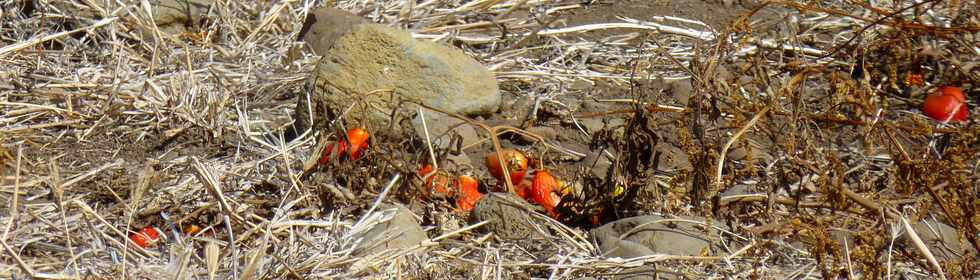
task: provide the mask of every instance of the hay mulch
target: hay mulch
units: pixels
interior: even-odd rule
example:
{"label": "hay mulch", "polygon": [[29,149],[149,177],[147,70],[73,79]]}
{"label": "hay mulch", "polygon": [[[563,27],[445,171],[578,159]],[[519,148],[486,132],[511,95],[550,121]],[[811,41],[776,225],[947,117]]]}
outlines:
{"label": "hay mulch", "polygon": [[[155,27],[143,2],[62,1],[92,18],[33,1],[5,0],[0,2],[0,222],[0,277],[20,279],[234,279],[408,278],[413,279],[614,277],[629,269],[654,270],[679,278],[860,278],[977,279],[976,249],[980,248],[980,135],[975,114],[965,123],[939,123],[920,114],[917,104],[938,85],[961,86],[975,112],[980,80],[978,3],[969,1],[798,2],[774,1],[720,27],[681,17],[612,17],[606,22],[567,26],[569,17],[608,5],[631,5],[639,2],[520,0],[432,1],[336,1],[332,4],[380,23],[411,28],[418,39],[442,41],[462,49],[494,70],[505,96],[534,98],[534,109],[566,105],[563,99],[621,104],[620,110],[567,113],[564,120],[575,125],[584,118],[620,119],[624,125],[582,135],[579,153],[608,153],[614,162],[605,179],[566,169],[584,189],[570,213],[586,215],[611,202],[623,207],[602,212],[607,219],[651,213],[709,217],[707,225],[724,230],[723,244],[742,244],[700,256],[655,255],[630,259],[604,257],[587,235],[590,224],[543,222],[541,228],[557,234],[538,245],[501,241],[464,222],[466,217],[440,201],[420,201],[415,169],[429,158],[428,145],[400,120],[377,125],[366,157],[328,170],[304,171],[304,162],[314,157],[315,134],[287,143],[264,137],[286,121],[317,58],[308,54],[292,61],[286,57],[312,4],[300,1],[214,2],[206,18],[185,32],[172,34]],[[381,199],[414,205],[431,239],[413,248],[359,257],[351,255],[358,241],[350,235],[380,221],[371,212]],[[957,230],[958,258],[938,258],[911,226],[921,221],[946,224]],[[686,104],[658,99],[664,91],[649,82],[690,79],[693,94]],[[691,165],[675,170],[657,170],[661,148],[668,140],[678,143]],[[144,250],[127,237],[147,225],[162,229],[165,241]],[[780,11],[777,23],[759,26],[747,16],[770,9]],[[733,149],[761,149],[767,160],[730,156]],[[567,142],[531,143],[531,147],[563,150]],[[554,169],[562,169],[562,159],[545,159]],[[194,235],[183,234],[191,224],[202,229]],[[756,191],[732,195],[736,188]],[[626,195],[609,195],[624,187]]]}

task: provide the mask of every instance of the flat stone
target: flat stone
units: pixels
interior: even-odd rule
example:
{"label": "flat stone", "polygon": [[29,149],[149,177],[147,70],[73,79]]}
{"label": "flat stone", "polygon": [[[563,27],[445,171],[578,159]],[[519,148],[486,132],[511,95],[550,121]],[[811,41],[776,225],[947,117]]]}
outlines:
{"label": "flat stone", "polygon": [[745,161],[751,158],[751,161],[747,161],[746,164],[756,164],[754,163],[767,164],[776,159],[766,151],[772,150],[772,145],[768,145],[768,141],[758,140],[750,138],[748,140],[748,145],[741,143],[737,143],[730,148],[727,155],[727,159],[734,161]]}
{"label": "flat stone", "polygon": [[[537,126],[535,127],[530,127],[525,130],[538,136],[542,138],[547,141],[552,141],[556,139],[559,133],[555,128],[543,126]],[[533,137],[529,136],[521,135],[521,140],[532,143],[537,141],[537,139]]]}
{"label": "flat stone", "polygon": [[507,120],[516,121],[521,121],[525,120],[532,109],[534,101],[533,99],[526,95],[512,96],[508,94],[508,98],[504,99],[500,104],[499,111],[508,113],[504,114],[501,114],[501,117]]}
{"label": "flat stone", "polygon": [[476,128],[462,120],[456,119],[437,112],[427,111],[425,114],[425,126],[423,126],[421,118],[418,116],[412,119],[412,124],[416,134],[419,139],[425,139],[426,127],[430,138],[433,144],[439,147],[446,147],[449,143],[453,134],[454,133],[460,136],[463,146],[469,145],[481,140]]}
{"label": "flat stone", "polygon": [[[324,104],[329,108],[340,110],[357,103],[347,117],[372,122],[387,121],[399,98],[421,102],[447,112],[465,115],[483,115],[491,113],[498,109],[501,99],[494,76],[486,67],[457,49],[433,42],[416,40],[406,31],[371,23],[358,25],[334,42],[319,63],[311,80],[315,92],[314,101],[318,104]],[[402,106],[408,115],[416,110],[415,106]]]}
{"label": "flat stone", "polygon": [[[922,221],[912,225],[912,227],[921,240],[926,244],[933,255],[940,260],[961,260],[965,249],[969,253],[976,254],[975,250],[969,243],[961,242],[959,238],[959,233],[957,229],[944,223]],[[903,242],[905,242],[910,250],[915,250],[908,233],[903,231],[903,234],[898,238]]]}
{"label": "flat stone", "polygon": [[702,251],[710,248],[711,244],[705,236],[705,231],[700,228],[704,225],[677,220],[704,221],[699,217],[687,217],[669,218],[658,215],[648,215],[622,219],[614,221],[593,230],[592,233],[598,242],[599,247],[604,256],[611,257],[632,258],[650,255],[655,253],[675,255],[700,256]]}
{"label": "flat stone", "polygon": [[590,169],[591,174],[599,178],[605,179],[610,166],[613,164],[605,155],[598,153],[589,153],[583,160],[582,165]]}
{"label": "flat stone", "polygon": [[350,235],[353,240],[362,239],[353,251],[353,255],[358,256],[364,256],[369,255],[387,250],[397,250],[411,247],[419,244],[428,237],[427,236],[417,220],[408,208],[400,205],[382,204],[376,213],[381,215],[382,221],[359,231],[355,228]]}
{"label": "flat stone", "polygon": [[467,167],[471,167],[473,166],[471,157],[465,152],[461,152],[457,156],[451,153],[447,154],[446,158],[447,162],[451,162],[453,165],[459,169]]}
{"label": "flat stone", "polygon": [[482,227],[484,230],[493,233],[501,239],[508,240],[520,240],[539,239],[544,237],[537,230],[532,222],[532,218],[529,214],[530,209],[535,209],[530,204],[513,194],[507,193],[491,193],[484,196],[476,205],[471,214],[472,223],[476,223],[484,221],[491,221]]}
{"label": "flat stone", "polygon": [[[934,256],[941,262],[950,261],[961,261],[963,258],[963,254],[976,254],[976,251],[969,242],[961,242],[959,238],[959,233],[957,229],[947,224],[933,221],[921,221],[912,225],[912,228]],[[911,240],[908,233],[900,226],[901,235],[897,238],[894,249],[899,250],[904,250],[914,255],[921,255],[919,251]],[[854,247],[857,238],[854,232],[846,230],[832,230],[831,234],[833,238],[841,248],[844,248],[846,241],[847,246]],[[885,251],[889,250],[889,243],[887,242],[877,249]],[[804,250],[808,247],[800,242],[796,247]],[[887,254],[882,254],[879,260],[883,262],[887,260]],[[883,235],[887,241],[891,233],[884,231]]]}
{"label": "flat stone", "polygon": [[[459,135],[461,146],[466,146],[474,143],[482,139],[477,131],[477,129],[461,120],[456,119],[437,112],[429,111],[425,113],[426,121],[426,126],[422,125],[421,117],[417,116],[412,119],[412,124],[418,139],[425,140],[427,127],[430,140],[434,148],[448,148],[452,150],[456,148],[450,146],[453,135]],[[451,152],[446,155],[446,160],[456,167],[463,167],[472,166],[472,161],[465,151],[460,151],[460,154],[454,154]]]}
{"label": "flat stone", "polygon": [[737,184],[731,187],[730,187],[722,192],[721,197],[736,196],[740,195],[761,194],[765,194],[764,192],[760,192],[755,190],[755,186],[753,185]]}
{"label": "flat stone", "polygon": [[668,91],[677,101],[678,105],[685,106],[689,104],[691,98],[694,94],[694,89],[689,79],[684,79],[682,80],[674,80],[666,82],[666,87]]}
{"label": "flat stone", "polygon": [[604,123],[603,119],[599,118],[583,118],[578,120],[579,124],[586,130],[590,133],[595,133],[601,130],[605,126],[610,128],[619,126],[620,131],[622,128],[621,126],[625,124],[624,120],[621,118],[607,118],[606,121],[608,124]]}
{"label": "flat stone", "polygon": [[658,169],[666,171],[693,170],[693,167],[687,153],[677,146],[670,143],[665,143],[658,145],[659,151],[662,151],[660,165]]}

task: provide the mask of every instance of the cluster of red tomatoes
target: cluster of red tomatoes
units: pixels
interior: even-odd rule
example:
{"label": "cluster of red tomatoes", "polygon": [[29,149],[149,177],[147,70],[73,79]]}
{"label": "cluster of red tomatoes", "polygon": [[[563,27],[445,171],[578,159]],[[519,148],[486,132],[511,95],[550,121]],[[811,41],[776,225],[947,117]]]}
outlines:
{"label": "cluster of red tomatoes", "polygon": [[[515,186],[515,194],[528,201],[540,205],[551,217],[558,217],[555,208],[561,200],[559,193],[563,187],[560,181],[550,174],[547,170],[541,169],[535,170],[533,178],[526,177],[530,160],[523,152],[513,149],[505,149],[500,151],[500,155],[506,165],[507,175],[501,165],[501,160],[495,152],[490,153],[486,158],[486,165],[491,174],[500,183],[504,183],[504,176],[508,176],[510,180]],[[474,177],[467,175],[458,176],[456,181],[452,183],[450,174],[440,171],[433,172],[433,166],[426,164],[418,172],[424,180],[429,196],[448,197],[455,197],[458,208],[466,213],[472,209],[483,195],[478,191],[479,183]]]}
{"label": "cluster of red tomatoes", "polygon": [[[535,170],[533,178],[529,181],[525,178],[528,171],[529,159],[523,152],[513,149],[503,149],[500,154],[503,158],[503,162],[507,165],[508,175],[515,186],[516,194],[530,202],[541,205],[549,215],[556,216],[555,208],[561,199],[557,192],[562,185],[560,181],[554,177],[546,170],[541,169]],[[470,175],[451,176],[448,172],[435,169],[432,165],[427,164],[418,169],[418,175],[422,177],[427,191],[426,196],[432,198],[454,198],[457,208],[465,212],[471,211],[482,196],[479,190],[479,180]],[[361,128],[353,128],[347,131],[347,137],[325,146],[319,159],[321,165],[329,163],[331,157],[335,155],[341,160],[353,160],[359,158],[368,147],[369,133]],[[486,165],[492,175],[500,182],[504,182],[504,172],[496,153],[491,153],[486,158]]]}

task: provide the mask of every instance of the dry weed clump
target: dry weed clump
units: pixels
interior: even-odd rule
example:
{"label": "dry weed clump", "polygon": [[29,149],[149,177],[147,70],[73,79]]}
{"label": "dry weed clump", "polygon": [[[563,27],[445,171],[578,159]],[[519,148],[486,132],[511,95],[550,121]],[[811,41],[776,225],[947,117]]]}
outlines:
{"label": "dry weed clump", "polygon": [[[640,18],[610,16],[605,22],[569,25],[576,12],[637,3],[557,0],[396,1],[326,1],[377,22],[413,29],[416,39],[440,41],[461,48],[494,71],[505,94],[534,101],[525,108],[513,107],[488,120],[451,116],[485,132],[479,146],[435,145],[415,133],[410,116],[393,114],[388,123],[364,123],[339,111],[325,130],[306,132],[290,143],[274,136],[291,113],[317,57],[286,59],[307,12],[321,3],[289,1],[214,1],[200,21],[190,22],[183,33],[165,33],[149,16],[155,7],[140,2],[0,0],[0,251],[0,278],[82,279],[485,278],[605,278],[649,271],[689,278],[855,278],[972,279],[978,277],[980,132],[973,114],[966,123],[938,123],[918,113],[923,96],[940,84],[962,87],[974,109],[980,81],[977,4],[969,1],[800,2],[771,0],[722,27],[692,19],[667,16]],[[529,245],[496,240],[446,203],[421,200],[421,180],[413,177],[421,163],[442,162],[455,151],[501,150],[503,143],[522,143],[545,165],[581,189],[558,205],[559,220],[534,216],[553,238]],[[649,213],[706,217],[702,227],[723,230],[722,236],[708,236],[724,247],[698,256],[653,255],[629,259],[605,257],[586,231],[604,222]],[[401,251],[355,257],[352,233],[382,221],[382,215],[373,215],[382,201],[408,203],[429,231],[426,242]],[[317,152],[352,126],[371,131],[370,148],[362,159],[316,166]],[[149,225],[166,233],[156,246],[142,249],[127,236]],[[601,177],[593,174],[594,165],[572,165],[594,153],[613,159]],[[664,83],[690,80],[690,100],[676,103]],[[530,130],[544,124],[567,128],[570,136],[560,142]],[[943,224],[954,230],[953,239],[937,245],[930,238]],[[776,24],[759,25],[751,15],[770,12],[779,16]],[[444,166],[488,177],[477,166]],[[586,131],[584,122],[602,118],[602,130]],[[688,160],[688,166],[663,168],[678,157]],[[435,111],[410,101],[398,101],[407,108]],[[188,225],[202,228],[195,234],[184,233]],[[501,183],[509,191],[515,182]]]}

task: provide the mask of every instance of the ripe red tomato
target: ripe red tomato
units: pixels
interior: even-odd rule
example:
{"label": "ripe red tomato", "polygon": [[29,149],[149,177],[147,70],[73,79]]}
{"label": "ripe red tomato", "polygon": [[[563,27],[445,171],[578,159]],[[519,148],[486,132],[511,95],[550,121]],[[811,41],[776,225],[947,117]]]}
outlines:
{"label": "ripe red tomato", "polygon": [[362,150],[368,148],[368,141],[370,136],[368,132],[361,128],[352,128],[347,132],[347,137],[350,141],[350,150],[349,155],[350,159],[357,159],[360,155]]}
{"label": "ripe red tomato", "polygon": [[[344,157],[346,154],[346,158],[352,160],[359,158],[361,155],[363,150],[368,148],[369,133],[365,130],[360,128],[352,128],[348,131],[346,139],[341,139],[334,143],[327,144],[321,153],[319,164],[324,165],[328,163],[332,154],[336,154],[340,157]],[[347,138],[351,142],[350,146],[347,142]]]}
{"label": "ripe red tomato", "polygon": [[[525,154],[515,149],[505,149],[500,151],[507,168],[512,184],[517,185],[520,183],[526,174],[529,160]],[[501,182],[504,182],[503,174],[503,170],[500,165],[496,152],[491,152],[486,158],[486,164],[491,174]]]}
{"label": "ripe red tomato", "polygon": [[477,202],[481,199],[482,195],[479,191],[479,181],[471,176],[462,175],[457,178],[458,194],[456,199],[457,207],[464,212],[469,212],[474,208]]}
{"label": "ripe red tomato", "polygon": [[541,205],[550,216],[556,217],[555,208],[561,199],[555,191],[560,187],[559,181],[555,178],[546,170],[537,170],[532,183],[531,194],[532,199],[538,204]]}
{"label": "ripe red tomato", "polygon": [[155,244],[159,237],[159,233],[154,227],[148,226],[137,232],[130,235],[130,239],[141,248],[145,249]]}
{"label": "ripe red tomato", "polygon": [[936,120],[944,122],[947,121],[957,121],[961,122],[966,121],[968,110],[965,96],[959,88],[948,86],[943,86],[927,96],[921,108],[924,114]]}

